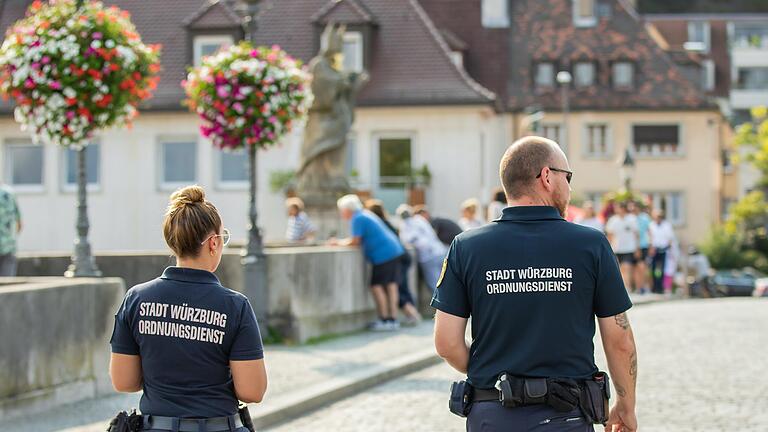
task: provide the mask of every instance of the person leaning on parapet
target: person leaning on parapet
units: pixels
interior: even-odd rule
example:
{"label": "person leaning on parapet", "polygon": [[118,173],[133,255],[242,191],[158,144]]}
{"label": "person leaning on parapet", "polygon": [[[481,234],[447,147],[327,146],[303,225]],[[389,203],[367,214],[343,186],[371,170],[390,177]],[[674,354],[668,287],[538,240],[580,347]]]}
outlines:
{"label": "person leaning on parapet", "polygon": [[0,184],[0,277],[11,277],[16,276],[17,263],[16,254],[17,245],[16,238],[17,234],[21,231],[22,223],[18,204],[11,190],[5,184]]}
{"label": "person leaning on parapet", "polygon": [[296,243],[301,243],[313,241],[317,231],[304,210],[304,203],[298,196],[286,199],[285,204],[288,216],[288,220],[286,232],[286,238],[289,242]]}
{"label": "person leaning on parapet", "polygon": [[115,317],[115,324],[111,342],[112,351],[110,373],[114,388],[121,392],[135,392],[144,389],[140,404],[144,425],[142,430],[195,430],[247,432],[237,408],[239,400],[245,402],[260,402],[266,390],[267,382],[261,336],[253,309],[245,296],[222,286],[214,273],[221,260],[223,248],[229,241],[230,232],[222,227],[222,220],[215,206],[206,200],[203,189],[197,186],[189,186],[172,193],[163,224],[163,231],[166,242],[176,257],[176,266],[166,268],[159,278],[133,287],[127,293]]}
{"label": "person leaning on parapet", "polygon": [[[412,263],[412,259],[409,253],[402,254],[400,259],[401,269],[401,274],[398,285],[398,305],[405,317],[402,323],[405,326],[416,326],[422,321],[422,317],[416,308],[412,293],[411,293],[408,280],[408,271]],[[397,228],[390,223],[383,205],[382,201],[378,199],[369,199],[365,201],[365,208],[373,213],[380,218],[387,228],[399,238],[399,232]]]}
{"label": "person leaning on parapet", "polygon": [[423,217],[431,224],[441,242],[446,246],[450,245],[455,237],[463,231],[457,223],[449,219],[440,217],[432,217],[428,209],[425,205],[418,205],[414,207],[414,213]]}
{"label": "person leaning on parapet", "polygon": [[[637,356],[632,332],[626,312],[632,305],[623,284],[616,259],[605,236],[596,230],[566,222],[563,217],[570,199],[570,181],[572,177],[566,157],[555,142],[541,137],[525,137],[512,144],[501,159],[500,174],[509,205],[499,220],[459,235],[451,245],[432,304],[437,310],[434,339],[437,353],[457,370],[468,374],[467,381],[453,384],[450,402],[451,411],[467,417],[467,431],[505,430],[593,431],[592,423],[604,423],[608,431],[636,431],[635,392],[637,373]],[[593,351],[594,315],[598,317],[603,344],[618,398],[608,416],[608,377],[596,368]],[[465,342],[466,322],[472,317],[472,341],[469,347]]]}
{"label": "person leaning on parapet", "polygon": [[478,200],[474,198],[471,198],[464,201],[460,206],[462,215],[458,222],[463,231],[467,231],[481,226],[485,223],[479,219],[477,215],[480,204]]}
{"label": "person leaning on parapet", "polygon": [[429,289],[434,292],[441,270],[442,263],[447,251],[445,246],[438,238],[434,230],[430,224],[424,217],[414,214],[412,207],[406,204],[401,204],[396,210],[397,216],[401,218],[402,222],[400,229],[399,236],[402,241],[407,244],[411,244],[416,250],[420,268],[425,282]]}
{"label": "person leaning on parapet", "polygon": [[376,303],[379,319],[370,325],[370,329],[374,331],[390,331],[398,329],[400,325],[396,319],[398,310],[398,285],[401,275],[401,256],[405,251],[395,234],[391,232],[377,216],[369,211],[364,209],[362,203],[357,195],[352,194],[341,197],[336,204],[343,219],[350,221],[351,229],[351,237],[344,239],[330,239],[328,243],[332,245],[353,246],[361,245],[366,258],[373,266],[370,284],[372,294]]}

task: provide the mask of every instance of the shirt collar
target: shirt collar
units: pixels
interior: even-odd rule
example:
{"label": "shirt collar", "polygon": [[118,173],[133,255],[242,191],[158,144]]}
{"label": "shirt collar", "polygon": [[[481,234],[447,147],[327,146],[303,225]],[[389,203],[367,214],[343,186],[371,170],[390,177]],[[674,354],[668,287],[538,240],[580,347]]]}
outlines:
{"label": "shirt collar", "polygon": [[512,206],[503,209],[502,216],[495,221],[526,221],[549,220],[564,220],[556,208],[549,206]]}
{"label": "shirt collar", "polygon": [[196,269],[172,266],[166,268],[161,277],[163,279],[192,283],[207,284],[213,284],[222,285],[216,275],[208,271]]}

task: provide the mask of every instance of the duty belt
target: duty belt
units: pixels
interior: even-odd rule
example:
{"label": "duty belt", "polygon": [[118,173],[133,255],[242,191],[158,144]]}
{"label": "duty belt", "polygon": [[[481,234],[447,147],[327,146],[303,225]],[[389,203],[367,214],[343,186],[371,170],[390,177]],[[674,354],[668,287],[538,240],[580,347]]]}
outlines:
{"label": "duty belt", "polygon": [[178,432],[222,432],[227,431],[234,432],[235,430],[244,426],[238,413],[230,416],[196,419],[169,417],[146,415],[143,416],[143,430],[162,430]]}

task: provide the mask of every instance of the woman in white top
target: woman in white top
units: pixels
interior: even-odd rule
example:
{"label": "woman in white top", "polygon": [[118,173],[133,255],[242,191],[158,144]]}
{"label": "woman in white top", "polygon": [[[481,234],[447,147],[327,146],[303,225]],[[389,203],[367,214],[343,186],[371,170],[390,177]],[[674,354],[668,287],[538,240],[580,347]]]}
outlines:
{"label": "woman in white top", "polygon": [[479,203],[477,199],[472,198],[465,201],[461,204],[462,217],[459,219],[458,224],[464,232],[465,231],[482,226],[483,222],[477,218],[477,211],[479,207]]}
{"label": "woman in white top", "polygon": [[652,291],[661,295],[664,291],[663,283],[665,265],[667,258],[667,254],[671,246],[675,245],[676,239],[672,224],[666,220],[662,211],[657,210],[653,212],[653,221],[649,227],[649,232],[651,236],[652,247],[649,253],[652,258],[651,265],[651,269],[653,281],[653,286]]}
{"label": "woman in white top", "polygon": [[403,243],[411,244],[416,250],[420,268],[425,281],[428,287],[434,292],[441,272],[443,261],[447,253],[447,247],[440,241],[430,223],[423,216],[413,214],[413,210],[408,204],[402,204],[396,210],[396,214],[401,218],[402,222],[400,226],[399,234],[400,238]]}
{"label": "woman in white top", "polygon": [[606,224],[605,228],[609,242],[610,242],[619,262],[622,275],[626,289],[631,291],[632,283],[632,276],[634,268],[640,255],[637,219],[633,214],[629,213],[625,201],[618,204],[616,214],[611,217]]}

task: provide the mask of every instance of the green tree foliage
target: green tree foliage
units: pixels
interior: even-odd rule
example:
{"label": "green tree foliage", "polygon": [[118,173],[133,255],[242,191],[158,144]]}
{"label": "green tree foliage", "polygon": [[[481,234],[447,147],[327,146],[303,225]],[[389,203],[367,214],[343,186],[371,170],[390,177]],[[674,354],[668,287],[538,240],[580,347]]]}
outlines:
{"label": "green tree foliage", "polygon": [[746,149],[743,161],[757,169],[760,175],[754,190],[748,194],[732,207],[724,225],[714,229],[702,246],[702,250],[708,256],[714,268],[736,268],[750,265],[768,273],[768,203],[765,196],[768,191],[768,109],[764,106],[751,109],[753,121],[742,125],[738,128],[735,140],[737,148]]}

